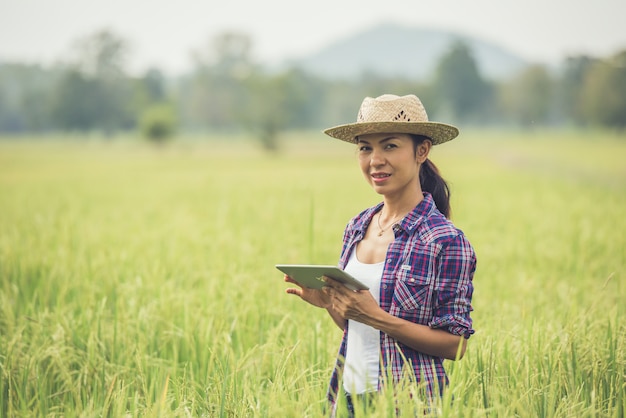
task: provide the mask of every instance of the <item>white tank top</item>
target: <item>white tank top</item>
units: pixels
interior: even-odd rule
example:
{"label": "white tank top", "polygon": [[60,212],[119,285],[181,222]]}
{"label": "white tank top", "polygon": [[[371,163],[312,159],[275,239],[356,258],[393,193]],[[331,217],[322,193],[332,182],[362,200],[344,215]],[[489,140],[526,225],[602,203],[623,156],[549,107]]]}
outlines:
{"label": "white tank top", "polygon": [[[349,320],[348,325],[347,347],[343,378],[343,385],[346,392],[353,395],[360,394],[371,391],[376,391],[378,387],[380,342],[380,331],[357,321]],[[344,270],[368,286],[371,293],[379,305],[380,303],[380,284],[384,267],[384,262],[373,264],[366,264],[359,262],[354,249]]]}

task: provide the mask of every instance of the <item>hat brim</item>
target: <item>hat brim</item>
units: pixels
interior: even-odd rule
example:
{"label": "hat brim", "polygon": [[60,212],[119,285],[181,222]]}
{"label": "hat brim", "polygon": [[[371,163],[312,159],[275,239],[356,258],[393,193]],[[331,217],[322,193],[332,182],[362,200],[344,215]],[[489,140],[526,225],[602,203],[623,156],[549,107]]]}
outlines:
{"label": "hat brim", "polygon": [[359,122],[337,126],[326,129],[324,133],[334,138],[353,143],[357,143],[356,138],[361,135],[377,133],[400,133],[413,134],[425,136],[431,139],[433,145],[437,145],[452,140],[458,136],[459,130],[454,126],[437,122]]}

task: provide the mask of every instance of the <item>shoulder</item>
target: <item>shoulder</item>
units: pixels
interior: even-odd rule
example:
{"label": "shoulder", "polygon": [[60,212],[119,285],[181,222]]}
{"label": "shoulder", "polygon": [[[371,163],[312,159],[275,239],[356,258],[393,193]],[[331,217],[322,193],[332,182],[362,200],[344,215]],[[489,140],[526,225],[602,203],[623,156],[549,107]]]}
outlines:
{"label": "shoulder", "polygon": [[437,210],[434,210],[424,221],[420,226],[418,231],[423,240],[429,242],[443,242],[451,240],[462,233],[459,229],[455,227],[453,223]]}
{"label": "shoulder", "polygon": [[418,238],[423,244],[441,246],[449,242],[453,241],[459,236],[463,235],[462,231],[458,228],[438,210],[432,196],[428,193],[424,193],[424,199],[416,206],[403,223],[403,228],[412,236]]}
{"label": "shoulder", "polygon": [[438,211],[435,211],[429,215],[420,226],[417,231],[422,241],[426,243],[433,244],[442,248],[450,246],[471,246],[467,238],[461,229],[457,228],[451,221]]}

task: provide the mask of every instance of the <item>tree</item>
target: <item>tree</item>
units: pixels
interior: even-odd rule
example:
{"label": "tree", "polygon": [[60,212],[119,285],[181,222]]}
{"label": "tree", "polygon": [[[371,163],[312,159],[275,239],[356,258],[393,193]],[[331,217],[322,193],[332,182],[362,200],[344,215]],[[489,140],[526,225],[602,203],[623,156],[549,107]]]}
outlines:
{"label": "tree", "polygon": [[[242,79],[247,77],[250,73],[253,67],[251,54],[252,48],[252,40],[249,35],[241,32],[228,31],[217,35],[212,41],[212,48],[204,58],[205,65],[212,67],[214,72],[219,75],[234,79]],[[201,60],[203,60],[202,56],[196,56]]]}
{"label": "tree", "polygon": [[583,111],[587,120],[592,123],[620,129],[626,129],[626,50],[625,50],[608,59],[596,62],[588,72],[584,82],[583,91]]}
{"label": "tree", "polygon": [[260,141],[263,148],[268,151],[275,151],[279,148],[278,139],[278,132],[283,129],[287,122],[289,113],[285,112],[287,105],[287,92],[285,78],[281,76],[273,77],[269,77],[262,74],[257,74],[248,79],[246,84],[248,88],[249,96],[246,105],[238,115],[238,121],[252,132]]}
{"label": "tree", "polygon": [[153,142],[160,144],[171,138],[175,131],[177,124],[175,110],[169,103],[155,103],[144,109],[139,120],[139,127],[144,137]]}
{"label": "tree", "polygon": [[587,75],[597,60],[588,56],[582,55],[583,56],[568,57],[565,62],[564,68],[558,88],[559,107],[565,118],[569,121],[581,124],[585,122],[583,103],[583,88]]}
{"label": "tree", "polygon": [[60,129],[86,131],[91,129],[98,125],[98,108],[97,101],[99,87],[95,79],[89,78],[77,71],[71,69],[66,71],[60,80],[57,86],[57,91],[53,98],[52,109],[53,118]]}
{"label": "tree", "polygon": [[0,64],[0,132],[41,132],[51,128],[50,99],[58,77],[58,72],[53,69],[49,69],[36,65],[12,63]]}
{"label": "tree", "polygon": [[87,130],[100,129],[108,135],[117,130],[130,128],[135,120],[132,107],[132,89],[130,79],[125,73],[124,67],[127,50],[126,41],[111,32],[105,30],[97,32],[77,42],[77,54],[69,63],[57,87],[53,108],[53,112],[60,127],[67,129]]}
{"label": "tree", "polygon": [[226,32],[217,36],[210,42],[208,47],[193,54],[194,68],[192,75],[184,82],[181,92],[188,99],[181,102],[184,117],[193,125],[215,129],[231,129],[237,125],[248,100],[248,92],[245,86],[245,80],[255,71],[250,54],[252,42],[248,35],[236,32]]}
{"label": "tree", "polygon": [[512,120],[527,128],[536,125],[541,125],[545,124],[550,120],[552,105],[552,87],[553,83],[547,70],[544,66],[538,65],[533,65],[522,71],[519,75],[503,86],[501,93],[502,104]]}
{"label": "tree", "polygon": [[491,86],[482,78],[475,61],[469,48],[464,42],[457,41],[452,46],[448,53],[442,57],[437,67],[435,86],[440,97],[442,108],[447,109],[451,113],[450,117],[465,121],[476,120],[480,119],[491,98]]}
{"label": "tree", "polygon": [[146,117],[145,114],[150,114],[154,112],[153,107],[158,107],[162,104],[168,104],[169,108],[173,106],[170,102],[166,89],[165,83],[166,83],[164,75],[157,69],[151,68],[144,73],[141,77],[137,78],[132,81],[133,89],[132,111],[137,117],[137,122],[139,127],[143,132],[142,119]]}
{"label": "tree", "polygon": [[128,56],[129,50],[128,42],[118,35],[111,31],[104,29],[95,32],[87,37],[76,40],[74,49],[75,53],[71,61],[71,67],[84,75],[103,80],[118,80],[126,77],[125,72],[126,61]]}

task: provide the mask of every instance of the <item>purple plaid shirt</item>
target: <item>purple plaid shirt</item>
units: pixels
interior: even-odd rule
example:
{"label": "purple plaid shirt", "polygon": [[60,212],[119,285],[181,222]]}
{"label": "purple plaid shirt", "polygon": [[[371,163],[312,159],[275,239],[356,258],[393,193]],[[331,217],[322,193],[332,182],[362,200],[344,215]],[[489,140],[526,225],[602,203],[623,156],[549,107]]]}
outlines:
{"label": "purple plaid shirt", "polygon": [[[388,248],[380,288],[380,306],[392,315],[412,322],[446,330],[450,333],[468,338],[474,333],[470,316],[473,287],[472,280],[476,266],[475,252],[464,234],[438,211],[430,194],[424,192],[424,198],[394,229],[395,239]],[[379,377],[379,387],[389,375],[395,381],[401,380],[404,365],[411,367],[417,383],[423,384],[427,395],[440,394],[448,382],[441,357],[434,357],[415,350],[381,332],[380,345],[382,364]],[[351,254],[362,239],[373,216],[383,207],[381,203],[364,211],[352,219],[345,229],[339,266],[344,269]],[[335,406],[346,350],[347,324],[328,391],[328,399]]]}

